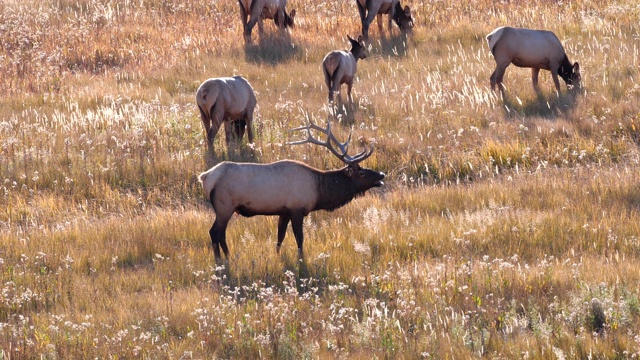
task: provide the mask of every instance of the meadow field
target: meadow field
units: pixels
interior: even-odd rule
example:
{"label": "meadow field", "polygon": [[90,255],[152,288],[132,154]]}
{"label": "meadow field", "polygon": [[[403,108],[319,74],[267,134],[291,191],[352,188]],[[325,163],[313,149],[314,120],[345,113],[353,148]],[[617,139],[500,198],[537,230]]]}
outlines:
{"label": "meadow field", "polygon": [[[225,359],[248,358],[291,359],[469,359],[637,359],[640,348],[640,4],[631,0],[518,1],[402,1],[413,9],[414,33],[405,40],[396,28],[380,33],[375,22],[370,31],[369,56],[358,63],[353,106],[330,110],[320,64],[327,51],[348,48],[347,36],[361,33],[355,0],[289,0],[288,9],[296,9],[296,28],[283,34],[267,21],[262,36],[255,27],[251,46],[244,44],[236,0],[2,0],[0,10],[0,359]],[[292,230],[276,254],[277,217],[234,217],[227,230],[230,259],[216,264],[208,233],[215,216],[196,176],[221,160],[261,162],[292,158],[324,170],[343,166],[327,149],[311,145],[286,145],[304,135],[289,131],[310,119],[322,126],[330,117],[341,140],[353,132],[352,151],[373,144],[376,152],[361,165],[386,173],[385,184],[333,212],[314,212],[304,222],[306,260],[299,262]],[[530,69],[507,68],[505,100],[490,90],[489,79],[495,65],[484,36],[503,25],[554,30],[572,60],[581,64],[583,88],[556,92],[549,72],[540,72],[541,93],[532,90]],[[208,152],[195,100],[196,88],[209,77],[244,75],[256,90],[255,143],[228,153],[222,132],[216,137],[214,154]]]}

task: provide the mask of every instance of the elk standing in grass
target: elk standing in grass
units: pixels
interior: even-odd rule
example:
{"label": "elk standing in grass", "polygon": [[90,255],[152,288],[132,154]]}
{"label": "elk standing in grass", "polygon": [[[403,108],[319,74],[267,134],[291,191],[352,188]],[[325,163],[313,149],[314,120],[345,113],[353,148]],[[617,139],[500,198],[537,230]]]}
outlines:
{"label": "elk standing in grass", "polygon": [[538,91],[538,77],[540,69],[550,70],[557,91],[560,92],[560,87],[558,75],[564,80],[567,85],[580,86],[581,77],[579,64],[570,62],[561,43],[555,34],[549,31],[507,27],[500,27],[492,31],[486,38],[490,49],[496,62],[496,68],[490,78],[492,91],[497,84],[503,93],[503,78],[506,68],[512,63],[518,67],[532,68],[532,80],[534,88]]}
{"label": "elk standing in grass", "polygon": [[[326,147],[347,166],[340,169],[327,171],[316,169],[297,161],[285,160],[267,164],[223,162],[200,175],[199,179],[215,211],[216,218],[209,232],[216,259],[221,259],[220,246],[228,260],[229,254],[226,242],[226,227],[234,212],[246,217],[258,215],[279,215],[277,235],[277,249],[278,253],[285,236],[287,227],[291,221],[298,249],[299,258],[303,258],[303,220],[311,211],[324,210],[331,211],[345,205],[355,197],[362,195],[371,188],[383,185],[384,173],[378,172],[360,167],[359,163],[369,157],[373,153],[373,148],[366,149],[352,157],[347,154],[348,147],[351,137],[344,143],[340,143],[331,132],[330,122],[325,130],[310,122],[309,125],[292,130],[306,130],[309,136],[306,140],[290,143],[295,144],[311,143]],[[326,141],[320,141],[312,136],[311,130],[320,131],[327,136]]]}
{"label": "elk standing in grass", "polygon": [[246,42],[251,42],[251,32],[257,21],[260,34],[263,34],[263,19],[273,19],[277,27],[281,29],[294,26],[295,9],[288,14],[286,11],[287,0],[239,0],[241,19],[243,23],[244,36]]}
{"label": "elk standing in grass", "polygon": [[399,0],[356,0],[357,5],[362,25],[362,33],[365,40],[368,40],[368,33],[370,25],[376,16],[380,33],[382,34],[382,14],[388,14],[388,25],[389,31],[391,34],[392,26],[392,20],[396,22],[402,33],[406,33],[411,32],[414,24],[410,9],[408,6],[402,7]]}
{"label": "elk standing in grass", "polygon": [[216,135],[222,123],[225,122],[225,131],[227,146],[229,147],[232,140],[241,140],[246,128],[249,143],[253,143],[253,133],[252,129],[253,113],[257,103],[253,89],[247,80],[240,76],[235,77],[213,78],[207,80],[201,84],[196,93],[196,102],[200,112],[209,148],[213,151],[213,143]]}
{"label": "elk standing in grass", "polygon": [[322,67],[326,84],[329,92],[328,96],[329,102],[333,102],[334,94],[339,92],[340,86],[346,83],[348,88],[348,101],[352,103],[351,91],[357,68],[357,60],[367,58],[363,37],[360,35],[356,41],[348,35],[346,35],[352,46],[350,51],[335,50],[328,53],[324,58],[322,63]]}

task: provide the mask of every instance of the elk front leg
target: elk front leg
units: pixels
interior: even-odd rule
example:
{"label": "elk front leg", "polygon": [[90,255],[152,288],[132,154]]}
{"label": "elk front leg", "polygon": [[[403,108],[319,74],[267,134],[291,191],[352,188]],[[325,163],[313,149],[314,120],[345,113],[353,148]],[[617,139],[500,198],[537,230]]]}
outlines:
{"label": "elk front leg", "polygon": [[279,7],[277,10],[277,13],[275,17],[274,21],[279,29],[284,30],[285,28],[286,20],[286,16],[285,11],[283,7]]}
{"label": "elk front leg", "polygon": [[259,31],[262,31],[261,26],[262,28],[262,23],[260,17],[263,9],[257,6],[253,6],[253,7],[250,11],[250,18],[245,28],[244,34],[246,42],[251,42],[251,36],[252,30],[257,22],[259,26]]}
{"label": "elk front leg", "polygon": [[388,17],[388,25],[389,35],[391,38],[392,34],[392,27],[393,19],[395,15],[395,8],[396,7],[392,6],[389,12]]}
{"label": "elk front leg", "polygon": [[350,106],[353,102],[353,101],[351,93],[353,82],[354,81],[351,81],[347,82],[347,91],[348,99]]}
{"label": "elk front leg", "polygon": [[298,249],[298,255],[300,259],[304,259],[303,250],[303,244],[304,240],[303,233],[303,228],[304,214],[298,212],[294,212],[291,216],[292,227],[296,241]]}
{"label": "elk front leg", "polygon": [[281,215],[279,218],[278,224],[277,241],[277,251],[279,254],[281,246],[281,245],[283,241],[286,234],[286,230],[289,223],[291,219],[289,215]]}
{"label": "elk front leg", "polygon": [[367,16],[363,22],[362,24],[363,26],[363,38],[368,41],[368,36],[370,24],[372,23],[374,19],[377,15],[379,9],[379,5],[377,8],[374,4],[370,4],[373,2],[369,2],[367,9]]}
{"label": "elk front leg", "polygon": [[551,71],[552,77],[554,83],[558,94],[560,94],[560,84],[559,82],[557,69],[555,70],[552,69]]}

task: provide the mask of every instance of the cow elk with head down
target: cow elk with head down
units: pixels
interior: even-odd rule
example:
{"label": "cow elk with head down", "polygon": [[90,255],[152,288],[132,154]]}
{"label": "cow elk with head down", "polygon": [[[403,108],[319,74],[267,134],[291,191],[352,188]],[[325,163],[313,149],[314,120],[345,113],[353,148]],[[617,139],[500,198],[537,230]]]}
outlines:
{"label": "cow elk with head down", "polygon": [[[234,212],[246,217],[258,215],[268,215],[279,216],[277,235],[277,249],[278,253],[285,236],[288,225],[291,222],[298,249],[299,258],[303,259],[303,223],[305,216],[314,211],[321,210],[331,211],[341,207],[372,188],[382,186],[385,174],[361,167],[360,163],[372,154],[374,148],[370,147],[353,156],[347,154],[351,134],[346,142],[340,143],[332,133],[330,123],[325,130],[311,122],[308,125],[291,130],[305,130],[309,137],[305,140],[289,143],[290,145],[310,143],[326,147],[347,166],[340,169],[325,171],[313,168],[301,162],[290,160],[284,160],[268,164],[224,162],[199,175],[199,179],[215,211],[216,218],[209,232],[211,238],[216,260],[221,259],[220,246],[228,260],[229,256],[226,240],[226,227]],[[326,134],[326,140],[321,141],[312,136],[311,129]]]}
{"label": "cow elk with head down", "polygon": [[260,34],[263,34],[263,19],[272,19],[278,28],[285,29],[288,27],[294,28],[294,20],[296,13],[295,9],[288,13],[286,11],[287,0],[239,0],[241,18],[243,25],[244,36],[247,43],[251,42],[251,36],[252,30],[257,22]]}
{"label": "cow elk with head down", "polygon": [[212,151],[215,137],[220,127],[224,121],[227,146],[234,140],[241,141],[246,129],[249,143],[253,143],[253,132],[252,127],[253,115],[257,102],[253,89],[247,80],[240,76],[233,77],[211,78],[202,83],[196,92],[196,102],[199,109],[208,145]]}
{"label": "cow elk with head down", "polygon": [[369,28],[375,17],[377,17],[378,27],[382,35],[382,14],[388,14],[388,26],[390,34],[392,30],[392,21],[396,22],[398,26],[403,34],[411,33],[414,23],[409,6],[402,7],[399,0],[356,0],[357,5],[362,25],[362,33],[366,41],[368,37]]}
{"label": "cow elk with head down", "polygon": [[347,37],[351,44],[351,48],[350,52],[338,50],[331,51],[323,59],[322,65],[326,86],[327,84],[329,102],[333,102],[334,93],[338,93],[342,84],[347,84],[348,96],[349,103],[352,103],[351,91],[357,68],[357,60],[366,58],[366,50],[362,35],[356,40],[347,35]]}
{"label": "cow elk with head down", "polygon": [[550,70],[558,94],[560,90],[558,75],[563,79],[568,86],[580,87],[581,79],[579,64],[570,62],[562,45],[557,36],[552,32],[544,30],[534,30],[521,28],[499,27],[490,33],[486,38],[490,49],[496,62],[496,67],[490,78],[492,91],[497,84],[504,96],[503,79],[506,68],[511,64],[520,67],[532,69],[532,80],[534,88],[538,92],[538,77],[540,69]]}

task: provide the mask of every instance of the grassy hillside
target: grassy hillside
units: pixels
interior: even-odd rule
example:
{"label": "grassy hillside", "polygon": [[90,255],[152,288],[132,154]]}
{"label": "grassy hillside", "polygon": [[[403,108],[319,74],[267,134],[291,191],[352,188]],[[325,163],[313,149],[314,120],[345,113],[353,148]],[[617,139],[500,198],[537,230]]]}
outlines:
{"label": "grassy hillside", "polygon": [[[354,1],[289,0],[297,12],[295,29],[283,35],[269,21],[262,36],[254,28],[253,45],[244,45],[236,1],[25,0],[0,3],[0,348],[0,358],[471,358],[636,358],[640,353],[640,8],[634,1],[510,2],[409,1],[416,22],[414,34],[406,40],[385,27],[382,37],[374,21],[368,58],[359,62],[353,106],[338,108],[334,128],[340,139],[353,132],[353,145],[373,144],[377,151],[361,165],[387,173],[386,184],[336,211],[312,213],[305,221],[305,262],[298,262],[293,234],[289,231],[279,256],[275,251],[277,219],[273,217],[234,218],[227,231],[231,260],[222,266],[215,263],[208,232],[215,216],[195,176],[221,160],[268,162],[292,158],[326,170],[342,164],[325,149],[313,145],[285,146],[300,135],[289,131],[309,118],[322,125],[330,115],[320,62],[328,50],[348,48],[347,34],[357,36],[361,29]],[[503,100],[488,87],[495,63],[483,37],[496,27],[505,25],[552,29],[561,40],[571,61],[580,62],[584,88],[557,94],[549,73],[541,71],[539,95],[532,89],[529,69],[507,68],[507,97]],[[229,154],[222,133],[215,139],[215,154],[208,153],[195,103],[195,89],[207,78],[241,74],[251,82],[257,94],[255,155],[245,145]]]}

